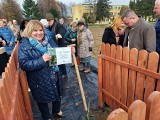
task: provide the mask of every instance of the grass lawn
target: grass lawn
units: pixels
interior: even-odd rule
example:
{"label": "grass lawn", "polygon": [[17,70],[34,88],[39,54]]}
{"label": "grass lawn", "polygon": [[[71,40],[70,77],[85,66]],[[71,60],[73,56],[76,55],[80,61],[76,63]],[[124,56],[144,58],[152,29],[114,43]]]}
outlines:
{"label": "grass lawn", "polygon": [[94,58],[98,58],[97,57],[100,52],[100,45],[102,40],[102,36],[104,32],[104,28],[105,29],[107,25],[101,26],[103,25],[98,26],[97,25],[93,26],[89,26],[89,28],[91,31],[93,35],[94,39],[94,44],[92,57]]}

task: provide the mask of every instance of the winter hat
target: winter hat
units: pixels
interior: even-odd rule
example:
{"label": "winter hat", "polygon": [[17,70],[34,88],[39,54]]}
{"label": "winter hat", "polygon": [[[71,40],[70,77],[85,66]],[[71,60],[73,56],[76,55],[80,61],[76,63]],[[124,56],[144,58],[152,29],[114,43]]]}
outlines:
{"label": "winter hat", "polygon": [[13,23],[17,23],[17,21],[15,20],[13,20]]}
{"label": "winter hat", "polygon": [[43,25],[44,27],[48,27],[48,21],[45,19],[41,19],[40,21]]}
{"label": "winter hat", "polygon": [[82,18],[78,21],[78,25],[85,25],[85,20],[86,19]]}
{"label": "winter hat", "polygon": [[49,20],[53,20],[54,18],[52,14],[53,13],[47,13],[46,15],[46,19]]}

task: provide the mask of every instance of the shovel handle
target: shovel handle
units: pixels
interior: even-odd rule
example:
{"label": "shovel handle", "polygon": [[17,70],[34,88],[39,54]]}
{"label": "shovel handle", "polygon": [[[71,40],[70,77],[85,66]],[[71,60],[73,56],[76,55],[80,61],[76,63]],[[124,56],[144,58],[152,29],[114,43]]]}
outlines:
{"label": "shovel handle", "polygon": [[73,59],[73,60],[75,67],[77,77],[80,89],[83,102],[85,111],[87,111],[87,106],[85,97],[83,88],[82,83],[80,76],[80,73],[79,72],[77,63],[76,58],[74,53],[72,53]]}

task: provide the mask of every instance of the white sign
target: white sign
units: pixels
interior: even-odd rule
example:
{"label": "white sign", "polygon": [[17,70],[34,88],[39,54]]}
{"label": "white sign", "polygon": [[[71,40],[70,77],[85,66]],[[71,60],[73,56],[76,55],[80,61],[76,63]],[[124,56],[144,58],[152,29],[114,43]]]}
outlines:
{"label": "white sign", "polygon": [[[55,54],[56,54],[54,58],[55,60],[56,58],[55,62],[57,62],[55,64],[58,65],[72,63],[71,51],[71,47],[60,47],[56,48],[49,48],[48,52],[52,55],[52,53],[53,55],[55,50]],[[54,63],[54,61],[52,62]]]}

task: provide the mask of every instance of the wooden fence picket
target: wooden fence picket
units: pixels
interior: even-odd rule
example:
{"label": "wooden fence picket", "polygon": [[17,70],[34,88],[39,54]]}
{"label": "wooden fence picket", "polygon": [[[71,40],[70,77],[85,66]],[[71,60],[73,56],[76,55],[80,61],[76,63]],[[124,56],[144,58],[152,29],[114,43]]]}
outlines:
{"label": "wooden fence picket", "polygon": [[[105,75],[104,73],[105,79],[104,78],[105,89],[106,91],[110,91],[110,85],[109,87],[110,81],[110,62],[105,60],[104,59],[105,63],[105,67],[104,65],[105,69],[105,72],[104,70]],[[106,50],[105,55],[110,57],[111,53],[111,49],[109,44],[106,44],[105,47],[105,52]],[[105,102],[108,104],[109,103],[110,105],[111,101],[111,98],[110,100],[108,96],[106,96],[106,98]]]}
{"label": "wooden fence picket", "polygon": [[[144,95],[143,97],[144,90],[145,78],[145,74],[138,72],[137,71],[137,76],[136,87],[135,96],[135,100],[139,99],[142,100],[143,100]],[[148,56],[148,52],[146,50],[142,50],[139,52],[138,63],[138,67],[140,67],[146,69],[147,65]]]}
{"label": "wooden fence picket", "polygon": [[[128,108],[134,100],[135,87],[136,81],[136,71],[131,69],[130,68],[129,73],[128,87],[128,91],[127,104]],[[130,63],[131,65],[135,65],[136,66],[137,65],[138,51],[138,50],[133,48],[133,49],[130,50]]]}
{"label": "wooden fence picket", "polygon": [[[122,84],[121,89],[121,102],[125,105],[127,105],[127,90],[128,86],[127,88],[128,82],[128,78],[129,78],[128,74],[129,70],[127,67],[123,67],[122,65],[122,81],[121,86]],[[129,49],[130,48],[127,47],[123,48],[123,53],[122,56],[123,54],[122,61],[128,63],[129,63]]]}
{"label": "wooden fence picket", "polygon": [[131,105],[128,110],[128,120],[145,120],[146,112],[146,104],[140,100],[135,100],[137,101],[134,101]]}
{"label": "wooden fence picket", "polygon": [[120,109],[117,109],[111,112],[107,119],[105,120],[128,120],[128,113],[124,111],[125,110],[118,108]]}
{"label": "wooden fence picket", "polygon": [[[115,93],[114,95],[115,92],[114,88],[115,90],[115,64],[111,62],[110,65],[110,79],[109,83],[111,83],[109,85],[111,89],[110,88],[109,92],[113,97],[115,97]],[[111,58],[114,58],[115,59],[116,55],[115,57],[116,53],[116,47],[113,43],[111,46]],[[114,103],[115,105],[114,100],[111,100],[111,103],[110,105],[113,109],[114,107]]]}
{"label": "wooden fence picket", "polygon": [[160,120],[160,92],[156,91],[154,91],[153,93],[152,91],[152,95],[151,93],[149,97],[148,96],[147,105],[147,109],[146,120]]}
{"label": "wooden fence picket", "polygon": [[[103,106],[103,100],[102,96],[103,98],[102,91],[102,87],[103,89],[102,85],[103,87],[102,80],[103,82],[102,77],[102,69],[103,71],[102,64],[102,58],[99,57],[98,60],[98,72],[99,70],[98,75],[98,87],[99,91],[97,92],[99,92],[98,96],[99,100],[98,98],[99,102],[99,107],[102,108]],[[23,77],[22,79],[23,75],[21,78],[23,81]],[[20,75],[21,77],[21,74]]]}
{"label": "wooden fence picket", "polygon": [[[102,79],[103,83],[102,84],[102,88],[106,89],[106,81],[105,74],[102,74]],[[105,48],[105,44],[101,44],[101,53],[104,54],[106,53]],[[105,66],[102,66],[102,71],[106,72]],[[103,101],[108,101],[106,100],[107,96],[103,96],[103,99],[102,97]],[[102,59],[102,64],[105,64],[105,60]]]}
{"label": "wooden fence picket", "polygon": [[[146,79],[146,84],[145,88],[144,101],[146,102],[149,96],[154,90],[156,86],[155,83],[156,85],[156,78],[149,76],[147,76]],[[158,64],[159,56],[156,52],[151,52],[153,53],[149,53],[149,56],[148,65],[147,69],[154,72],[157,72],[157,68]]]}
{"label": "wooden fence picket", "polygon": [[[115,82],[115,90],[114,88],[115,94],[115,98],[120,101],[121,95],[121,83],[122,85],[121,78],[122,78],[121,73],[121,66],[118,64],[116,64],[115,73],[115,79],[116,77]],[[122,47],[120,46],[117,47],[116,55],[116,59],[121,61],[122,59]],[[119,108],[120,106],[115,103],[115,108]]]}

